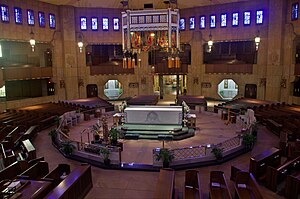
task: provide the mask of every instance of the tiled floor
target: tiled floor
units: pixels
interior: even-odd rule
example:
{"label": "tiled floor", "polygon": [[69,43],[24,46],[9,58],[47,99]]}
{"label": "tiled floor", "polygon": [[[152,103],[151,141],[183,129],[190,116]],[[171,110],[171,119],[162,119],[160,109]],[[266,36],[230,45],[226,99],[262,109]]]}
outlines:
{"label": "tiled floor", "polygon": [[[135,198],[139,199],[148,198],[152,198],[159,172],[153,172],[125,171],[112,170],[108,170],[92,167],[93,187],[86,197],[91,199],[102,198],[114,198],[118,199],[125,198],[131,199]],[[224,125],[224,122],[216,114],[208,112],[197,113],[197,128],[196,135],[192,138],[180,141],[172,141],[165,144],[166,147],[174,148],[186,146],[192,146],[210,143],[218,143],[236,135],[236,131],[241,127],[236,124]],[[200,171],[201,177],[201,188],[205,199],[208,198],[209,186],[209,172],[213,170],[220,170],[224,171],[232,194],[234,194],[234,189],[233,184],[230,180],[230,171],[231,165],[239,165],[248,170],[249,161],[250,157],[259,153],[273,146],[278,146],[279,142],[278,138],[268,131],[265,127],[261,126],[259,130],[257,141],[253,150],[250,152],[223,164],[219,165],[199,168],[195,168]],[[146,140],[124,140],[124,151],[122,154],[122,161],[127,162],[132,162],[152,164],[152,149],[156,147],[162,147],[162,141]],[[50,170],[60,163],[68,163],[73,168],[81,163],[66,159],[52,146],[48,135],[49,129],[39,133],[34,141],[37,151],[38,156],[44,156],[46,161],[49,163]],[[80,132],[84,129],[97,122],[97,118],[90,121],[81,123],[71,129],[70,135],[71,139],[75,139],[80,140]],[[175,187],[182,194],[184,181],[184,171],[176,171],[176,178]],[[282,198],[261,185],[262,192],[265,198]],[[112,123],[112,113],[108,113],[108,121],[109,127]],[[83,135],[83,140],[87,142],[87,135]]]}

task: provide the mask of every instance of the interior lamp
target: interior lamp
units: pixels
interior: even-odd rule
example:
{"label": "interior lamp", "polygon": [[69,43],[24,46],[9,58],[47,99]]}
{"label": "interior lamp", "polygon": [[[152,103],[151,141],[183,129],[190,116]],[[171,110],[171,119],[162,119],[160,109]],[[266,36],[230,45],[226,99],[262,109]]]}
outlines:
{"label": "interior lamp", "polygon": [[208,52],[211,52],[213,44],[211,32],[209,35],[208,48]]}
{"label": "interior lamp", "polygon": [[29,42],[31,46],[32,50],[33,53],[35,50],[35,46],[36,42],[34,38],[34,34],[32,30],[31,30],[30,34],[30,38]]}
{"label": "interior lamp", "polygon": [[255,40],[256,51],[258,51],[259,46],[261,38],[257,35],[254,40]]}
{"label": "interior lamp", "polygon": [[82,53],[83,48],[82,35],[79,35],[78,39],[78,43],[77,44],[79,48],[79,52]]}

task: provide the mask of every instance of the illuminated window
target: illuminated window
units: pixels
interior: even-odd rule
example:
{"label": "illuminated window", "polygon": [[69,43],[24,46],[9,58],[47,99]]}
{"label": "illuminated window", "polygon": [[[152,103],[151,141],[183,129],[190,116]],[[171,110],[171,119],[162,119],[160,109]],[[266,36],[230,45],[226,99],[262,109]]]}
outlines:
{"label": "illuminated window", "polygon": [[216,15],[210,15],[210,28],[215,28],[216,26]]}
{"label": "illuminated window", "polygon": [[221,14],[221,27],[226,27],[227,25],[227,14]]}
{"label": "illuminated window", "polygon": [[0,43],[0,57],[2,57],[2,47]]}
{"label": "illuminated window", "polygon": [[181,30],[185,30],[185,18],[181,18],[179,22],[179,29]]}
{"label": "illuminated window", "polygon": [[80,24],[81,30],[87,30],[87,18],[85,17],[80,17]]}
{"label": "illuminated window", "polygon": [[113,30],[118,31],[120,27],[119,24],[119,18],[113,18]]}
{"label": "illuminated window", "polygon": [[91,26],[92,30],[96,31],[97,29],[98,31],[98,18],[96,17],[92,17],[91,20]]}
{"label": "illuminated window", "polygon": [[56,24],[55,15],[50,13],[49,16],[49,26],[51,29],[55,29],[56,28]]}
{"label": "illuminated window", "polygon": [[190,17],[189,22],[189,26],[190,30],[194,30],[195,28],[195,17]]}
{"label": "illuminated window", "polygon": [[293,20],[297,20],[298,18],[299,4],[300,3],[295,3],[293,4],[292,5],[292,14],[291,19]]}
{"label": "illuminated window", "polygon": [[239,19],[238,16],[240,14],[236,13],[233,13],[232,16],[232,26],[238,26]]}
{"label": "illuminated window", "polygon": [[258,10],[257,12],[256,10],[256,24],[263,24],[263,11],[262,10]]}
{"label": "illuminated window", "polygon": [[250,25],[251,21],[250,22],[251,18],[251,14],[250,11],[246,11],[245,13],[244,11],[244,25]]}
{"label": "illuminated window", "polygon": [[9,22],[9,10],[8,6],[4,5],[1,5],[1,18],[2,22]]}
{"label": "illuminated window", "polygon": [[38,12],[39,26],[41,27],[45,27],[45,16],[44,12]]}
{"label": "illuminated window", "polygon": [[200,16],[200,29],[205,29],[205,16]]}
{"label": "illuminated window", "polygon": [[103,21],[102,28],[104,30],[108,30],[109,28],[109,22],[108,18],[104,17],[103,19],[102,17],[102,23]]}
{"label": "illuminated window", "polygon": [[28,25],[29,25],[33,26],[35,22],[34,21],[34,11],[32,10],[27,10],[27,19]]}
{"label": "illuminated window", "polygon": [[22,24],[22,9],[20,8],[15,7],[14,9],[15,21],[16,24]]}

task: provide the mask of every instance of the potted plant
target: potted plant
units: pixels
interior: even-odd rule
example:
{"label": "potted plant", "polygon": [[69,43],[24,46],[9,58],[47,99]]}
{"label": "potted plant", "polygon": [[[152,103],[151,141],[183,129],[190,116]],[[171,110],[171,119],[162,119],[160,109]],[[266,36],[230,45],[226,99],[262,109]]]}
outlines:
{"label": "potted plant", "polygon": [[247,150],[248,149],[252,149],[254,145],[254,143],[256,139],[257,138],[253,135],[249,133],[247,133],[243,135],[243,143]]}
{"label": "potted plant", "polygon": [[109,136],[111,145],[116,146],[118,142],[119,135],[119,131],[115,128],[111,128],[111,130],[109,132]]}
{"label": "potted plant", "polygon": [[48,134],[51,138],[52,142],[55,142],[57,137],[57,130],[56,129],[52,129]]}
{"label": "potted plant", "polygon": [[219,160],[223,158],[223,149],[217,146],[216,146],[212,149],[211,153],[213,153],[216,159]]}
{"label": "potted plant", "polygon": [[101,155],[102,153],[103,160],[105,165],[110,165],[110,161],[109,157],[110,151],[106,148],[100,148],[99,152],[100,152]]}
{"label": "potted plant", "polygon": [[61,145],[61,149],[65,155],[71,155],[73,152],[74,146],[70,143],[72,142],[68,141],[66,142],[62,142]]}
{"label": "potted plant", "polygon": [[169,149],[163,148],[161,149],[160,150],[158,154],[156,154],[156,160],[158,161],[162,160],[163,164],[163,168],[168,168],[170,163],[171,163],[174,158],[174,156]]}

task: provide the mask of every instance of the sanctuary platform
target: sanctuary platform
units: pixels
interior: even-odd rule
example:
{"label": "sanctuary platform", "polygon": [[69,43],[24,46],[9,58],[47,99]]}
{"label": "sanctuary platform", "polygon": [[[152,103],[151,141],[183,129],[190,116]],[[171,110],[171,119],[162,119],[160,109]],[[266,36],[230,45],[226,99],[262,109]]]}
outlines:
{"label": "sanctuary platform", "polygon": [[123,134],[125,139],[147,139],[170,140],[177,140],[184,139],[188,137],[194,136],[194,129],[186,127],[183,123],[183,110],[181,106],[129,106],[124,111],[124,124],[118,127]]}

